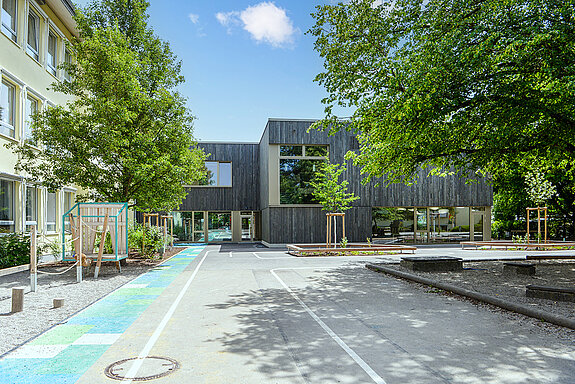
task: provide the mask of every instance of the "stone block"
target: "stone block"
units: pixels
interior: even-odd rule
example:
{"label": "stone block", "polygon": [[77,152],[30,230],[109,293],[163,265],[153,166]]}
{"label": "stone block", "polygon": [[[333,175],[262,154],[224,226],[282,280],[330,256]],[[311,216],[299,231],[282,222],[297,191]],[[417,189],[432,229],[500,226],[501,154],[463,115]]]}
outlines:
{"label": "stone block", "polygon": [[525,275],[535,275],[536,271],[536,265],[528,263],[512,262],[505,262],[503,270],[504,274]]}
{"label": "stone block", "polygon": [[402,257],[401,260],[400,265],[407,269],[417,272],[444,272],[463,271],[463,259],[454,257]]}

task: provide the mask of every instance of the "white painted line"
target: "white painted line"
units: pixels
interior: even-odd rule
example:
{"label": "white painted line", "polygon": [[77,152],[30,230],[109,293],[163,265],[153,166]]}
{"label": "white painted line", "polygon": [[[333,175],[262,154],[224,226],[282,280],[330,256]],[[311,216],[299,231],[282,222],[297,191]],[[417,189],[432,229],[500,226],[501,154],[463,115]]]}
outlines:
{"label": "white painted line", "polygon": [[[261,257],[255,252],[250,252],[257,258],[263,260],[269,260],[286,259],[292,259],[293,257],[293,256],[275,257],[265,258],[267,257]],[[272,253],[270,252],[263,252],[266,253]],[[281,252],[277,252],[275,253],[279,253]]]}
{"label": "white painted line", "polygon": [[125,376],[127,378],[121,382],[127,384],[132,383],[133,379],[137,374],[142,365],[144,360],[148,355],[161,335],[171,317],[174,313],[183,297],[197,274],[201,266],[209,253],[215,251],[207,251],[204,255],[202,259],[198,264],[190,277],[171,306],[140,353],[132,366]]}
{"label": "white painted line", "polygon": [[[354,351],[328,326],[301,300],[277,274],[275,269],[269,271],[291,295],[304,309],[326,332],[370,377],[376,384],[386,384],[385,380],[382,378]],[[284,270],[288,270],[288,268],[281,268]]]}

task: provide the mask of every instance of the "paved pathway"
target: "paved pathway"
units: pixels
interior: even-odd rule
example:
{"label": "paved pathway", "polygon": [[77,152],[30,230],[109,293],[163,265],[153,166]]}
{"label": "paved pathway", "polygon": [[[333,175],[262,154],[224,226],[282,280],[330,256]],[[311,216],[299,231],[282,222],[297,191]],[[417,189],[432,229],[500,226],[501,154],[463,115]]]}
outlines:
{"label": "paved pathway", "polygon": [[[199,253],[199,248],[189,249],[175,258],[166,266],[143,276],[56,328],[17,350],[0,362],[1,383],[115,383],[103,374],[107,366],[123,359],[150,356],[168,357],[177,361],[181,366],[171,374],[150,382],[167,383],[525,383],[572,383],[575,376],[575,344],[572,339],[563,339],[525,318],[478,306],[366,270],[363,263],[374,258],[293,258],[280,251],[209,246]],[[461,251],[455,248],[418,250],[417,255],[465,255],[467,259],[524,256],[516,253],[500,251]],[[146,360],[137,359],[125,365],[122,374],[128,377],[145,376],[151,372]],[[394,255],[379,260],[393,260],[400,256]]]}

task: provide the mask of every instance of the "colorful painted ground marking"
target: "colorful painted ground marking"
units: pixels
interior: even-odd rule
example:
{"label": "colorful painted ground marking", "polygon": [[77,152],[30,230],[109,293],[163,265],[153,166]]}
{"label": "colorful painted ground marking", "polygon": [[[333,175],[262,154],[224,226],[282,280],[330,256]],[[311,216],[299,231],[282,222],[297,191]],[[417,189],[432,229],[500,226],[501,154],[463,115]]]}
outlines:
{"label": "colorful painted ground marking", "polygon": [[57,326],[10,353],[0,361],[0,384],[71,384],[76,382],[128,328],[195,258],[205,246],[193,246],[181,252],[160,266],[156,267],[70,318],[67,322]]}

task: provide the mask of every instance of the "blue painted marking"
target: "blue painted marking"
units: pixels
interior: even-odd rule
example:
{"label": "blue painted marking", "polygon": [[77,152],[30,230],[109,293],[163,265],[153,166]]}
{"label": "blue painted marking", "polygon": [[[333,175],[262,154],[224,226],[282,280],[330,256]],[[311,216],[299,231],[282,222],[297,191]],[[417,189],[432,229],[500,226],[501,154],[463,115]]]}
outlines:
{"label": "blue painted marking", "polygon": [[[117,334],[125,332],[131,325],[149,306],[148,302],[155,300],[196,257],[204,247],[195,245],[183,251],[159,267],[153,269],[135,279],[125,286],[118,289],[130,289],[131,285],[146,284],[146,288],[152,288],[156,294],[144,295],[140,294],[126,295],[111,294],[71,318],[60,326],[73,325],[94,325],[86,333]],[[109,347],[109,345],[69,345],[53,358],[21,358],[11,357],[12,353],[0,360],[0,384],[73,384],[96,362]],[[61,326],[52,329],[47,333],[57,330]],[[138,287],[133,290],[139,291]]]}

